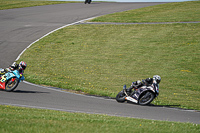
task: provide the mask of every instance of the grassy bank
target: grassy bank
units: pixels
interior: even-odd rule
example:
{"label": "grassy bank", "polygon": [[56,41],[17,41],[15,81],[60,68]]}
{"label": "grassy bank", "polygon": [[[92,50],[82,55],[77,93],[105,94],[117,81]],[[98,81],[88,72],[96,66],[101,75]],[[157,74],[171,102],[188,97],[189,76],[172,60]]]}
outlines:
{"label": "grassy bank", "polygon": [[49,5],[58,4],[69,3],[73,3],[69,1],[68,2],[66,1],[51,1],[45,0],[47,1],[43,0],[0,0],[0,10],[10,9],[17,8],[29,7],[36,6]]}
{"label": "grassy bank", "polygon": [[[122,89],[123,84],[130,85],[132,81],[149,77],[151,77],[156,74],[160,75],[162,77],[162,81],[160,85],[160,94],[158,99],[153,102],[153,104],[160,105],[174,106],[192,109],[200,109],[200,101],[199,97],[200,91],[199,85],[200,75],[199,69],[200,61],[200,37],[200,23],[196,24],[168,24],[146,25],[77,25],[64,28],[46,37],[35,44],[23,54],[20,60],[24,60],[28,63],[28,67],[25,73],[26,80],[37,84],[41,84],[79,91],[95,95],[115,97],[118,92]],[[185,2],[188,4],[183,4],[186,10],[191,4],[199,2]],[[190,13],[196,13],[197,10],[195,5],[194,8],[190,9]],[[169,8],[175,7],[178,8],[176,3],[173,4],[169,3]],[[158,12],[165,12],[166,9],[160,10]],[[178,13],[172,15],[177,16],[180,14]],[[146,8],[142,9],[145,13]],[[194,21],[192,18],[190,21]]]}
{"label": "grassy bank", "polygon": [[180,133],[199,133],[200,129],[200,125],[197,124],[187,123],[169,122],[150,120],[137,119],[120,117],[115,117],[104,115],[95,115],[79,113],[72,113],[57,111],[26,108],[22,108],[10,106],[4,106],[0,105],[0,132],[7,133],[25,133],[30,132],[28,133],[43,132],[41,133],[50,132],[68,132],[72,133],[99,132],[116,132],[145,132],[151,132],[173,133],[171,132]]}
{"label": "grassy bank", "polygon": [[200,21],[200,1],[193,1],[191,2],[183,2],[171,3],[153,6],[142,8],[134,10],[130,10],[128,11],[111,14],[105,15],[101,17],[96,18],[91,21],[96,22],[124,22],[128,23],[137,22],[181,22],[196,21]]}

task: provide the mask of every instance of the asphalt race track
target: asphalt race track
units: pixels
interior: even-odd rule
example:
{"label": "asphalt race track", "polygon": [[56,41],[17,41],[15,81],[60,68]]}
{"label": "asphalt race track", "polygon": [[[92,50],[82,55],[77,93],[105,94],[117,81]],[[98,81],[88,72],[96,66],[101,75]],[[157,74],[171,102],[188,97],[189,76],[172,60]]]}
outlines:
{"label": "asphalt race track", "polygon": [[[163,4],[161,3],[100,3],[96,2],[91,4],[76,3],[53,5],[32,7],[6,10],[0,10],[0,68],[4,68],[11,64],[25,48],[38,39],[50,32],[63,26],[85,19],[106,14],[139,8],[159,4]],[[127,103],[118,103],[113,99],[108,99],[100,97],[87,96],[83,95],[75,94],[57,89],[50,88],[39,86],[26,82],[20,84],[14,92],[10,92],[0,91],[0,104],[5,105],[11,105],[36,108],[58,110],[72,112],[82,112],[94,114],[96,113],[101,114],[106,114],[116,116],[150,119],[157,120],[175,121],[182,122],[190,122],[200,124],[200,112],[189,110],[178,109],[159,106],[143,106]]]}

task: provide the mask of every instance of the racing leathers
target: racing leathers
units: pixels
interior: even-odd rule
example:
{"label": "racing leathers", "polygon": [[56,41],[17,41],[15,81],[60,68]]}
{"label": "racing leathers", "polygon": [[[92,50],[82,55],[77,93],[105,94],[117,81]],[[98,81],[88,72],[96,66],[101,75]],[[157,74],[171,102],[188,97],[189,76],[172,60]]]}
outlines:
{"label": "racing leathers", "polygon": [[132,92],[132,89],[134,89],[134,91],[139,88],[143,86],[148,86],[152,85],[153,81],[153,78],[148,78],[146,79],[141,81],[139,80],[131,83],[133,84],[127,89],[127,92]]}
{"label": "racing leathers", "polygon": [[[14,63],[7,68],[3,69],[0,70],[0,75],[4,75],[5,73],[10,72],[16,70],[18,70],[21,76],[23,75],[24,69],[23,69],[19,66],[20,65],[15,62],[12,62]],[[20,63],[21,63],[21,62],[20,61]]]}

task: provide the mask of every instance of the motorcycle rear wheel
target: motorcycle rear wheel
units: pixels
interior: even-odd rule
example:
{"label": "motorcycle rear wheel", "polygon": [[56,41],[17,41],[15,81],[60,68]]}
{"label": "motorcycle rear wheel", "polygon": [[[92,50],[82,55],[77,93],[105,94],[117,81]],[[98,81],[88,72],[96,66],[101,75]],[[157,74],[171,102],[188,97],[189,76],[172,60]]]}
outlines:
{"label": "motorcycle rear wheel", "polygon": [[142,94],[141,95],[139,99],[138,100],[138,104],[142,105],[146,105],[150,104],[153,100],[155,96],[153,92],[148,91]]}
{"label": "motorcycle rear wheel", "polygon": [[19,82],[20,81],[16,78],[13,82],[12,79],[12,78],[8,80],[5,87],[5,91],[11,92],[12,91],[18,86]]}
{"label": "motorcycle rear wheel", "polygon": [[125,101],[126,96],[123,91],[121,91],[117,94],[116,99],[116,101],[122,103],[126,101],[126,99]]}

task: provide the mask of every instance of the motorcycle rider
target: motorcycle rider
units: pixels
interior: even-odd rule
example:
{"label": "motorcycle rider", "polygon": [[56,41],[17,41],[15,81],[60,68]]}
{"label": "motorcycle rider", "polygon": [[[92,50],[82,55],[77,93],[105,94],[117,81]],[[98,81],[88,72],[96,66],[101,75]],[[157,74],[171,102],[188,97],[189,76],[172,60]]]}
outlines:
{"label": "motorcycle rider", "polygon": [[157,87],[156,91],[157,90],[159,89],[159,84],[161,80],[161,77],[158,75],[154,75],[153,78],[148,78],[144,80],[142,80],[142,82],[139,80],[131,83],[133,84],[127,89],[128,94],[129,93],[133,90],[131,89],[134,89],[134,91],[143,86],[151,86],[153,83],[154,87]]}
{"label": "motorcycle rider", "polygon": [[161,77],[158,75],[154,75],[153,78],[153,85],[157,93],[158,96],[159,93],[159,84],[161,80]]}
{"label": "motorcycle rider", "polygon": [[85,0],[85,4],[89,3],[87,4],[89,4],[93,1],[91,0]]}
{"label": "motorcycle rider", "polygon": [[18,70],[21,76],[23,75],[24,71],[26,68],[27,64],[23,61],[22,61],[18,64],[15,62],[9,67],[5,69],[1,69],[0,74],[0,75],[4,75],[6,73],[10,71]]}

